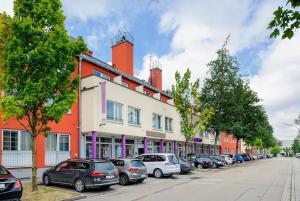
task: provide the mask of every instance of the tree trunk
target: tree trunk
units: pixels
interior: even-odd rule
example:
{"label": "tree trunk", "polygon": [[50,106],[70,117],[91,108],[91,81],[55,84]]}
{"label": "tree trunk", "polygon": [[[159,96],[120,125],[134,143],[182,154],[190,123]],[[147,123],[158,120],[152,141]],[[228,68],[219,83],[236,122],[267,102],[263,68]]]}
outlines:
{"label": "tree trunk", "polygon": [[236,154],[238,154],[238,149],[239,139],[236,139]]}
{"label": "tree trunk", "polygon": [[37,191],[38,191],[37,180],[37,172],[36,155],[36,132],[34,131],[32,131],[32,192]]}

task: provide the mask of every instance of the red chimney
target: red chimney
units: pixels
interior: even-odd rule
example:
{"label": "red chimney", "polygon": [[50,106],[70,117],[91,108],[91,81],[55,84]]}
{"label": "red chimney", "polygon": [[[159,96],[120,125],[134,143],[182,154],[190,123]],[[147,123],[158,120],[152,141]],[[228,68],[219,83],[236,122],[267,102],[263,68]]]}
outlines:
{"label": "red chimney", "polygon": [[133,38],[128,32],[120,33],[112,39],[112,65],[117,69],[129,75],[133,76],[134,72],[133,67]]}
{"label": "red chimney", "polygon": [[153,86],[159,89],[160,90],[162,90],[162,72],[161,65],[160,65],[158,60],[156,61],[152,61],[151,57],[150,59],[150,70],[149,83]]}

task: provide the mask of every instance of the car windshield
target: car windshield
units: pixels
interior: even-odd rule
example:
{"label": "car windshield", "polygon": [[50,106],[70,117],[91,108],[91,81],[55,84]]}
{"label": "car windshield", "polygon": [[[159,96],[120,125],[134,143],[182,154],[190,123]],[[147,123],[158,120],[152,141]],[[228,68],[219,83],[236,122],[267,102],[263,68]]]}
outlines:
{"label": "car windshield", "polygon": [[4,175],[8,174],[8,172],[5,168],[1,166],[0,169],[0,175]]}
{"label": "car windshield", "polygon": [[131,166],[136,167],[144,167],[144,164],[139,160],[134,160],[132,161],[131,162]]}
{"label": "car windshield", "polygon": [[175,164],[179,163],[178,162],[178,160],[176,156],[174,155],[169,155],[167,156],[169,160],[169,161]]}
{"label": "car windshield", "polygon": [[110,162],[105,162],[103,163],[95,163],[95,170],[99,171],[108,170],[112,170],[114,169],[114,165]]}

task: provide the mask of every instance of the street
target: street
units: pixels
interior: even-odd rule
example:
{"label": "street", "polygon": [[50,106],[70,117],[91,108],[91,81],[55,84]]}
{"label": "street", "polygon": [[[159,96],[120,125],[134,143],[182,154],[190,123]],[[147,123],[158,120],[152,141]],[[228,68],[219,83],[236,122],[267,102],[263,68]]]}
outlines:
{"label": "street", "polygon": [[113,186],[110,190],[97,192],[86,192],[87,197],[86,201],[102,200],[109,201],[132,201],[145,200],[149,201],[165,200],[194,200],[217,201],[262,201],[299,200],[300,163],[300,159],[282,158],[274,158],[247,162],[248,163],[220,169],[195,171],[194,173],[187,175],[180,175],[170,178],[156,179],[151,177],[142,184],[135,184],[124,187],[119,185]]}

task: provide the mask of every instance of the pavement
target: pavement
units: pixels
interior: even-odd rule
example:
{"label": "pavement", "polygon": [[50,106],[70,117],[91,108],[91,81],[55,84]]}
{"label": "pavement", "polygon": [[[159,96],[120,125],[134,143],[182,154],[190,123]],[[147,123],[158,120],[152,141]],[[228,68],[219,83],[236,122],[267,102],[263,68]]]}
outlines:
{"label": "pavement", "polygon": [[245,163],[218,169],[211,169],[196,171],[187,175],[177,175],[172,177],[159,179],[150,177],[141,184],[132,184],[126,187],[118,185],[113,186],[108,190],[98,190],[88,191],[81,194],[81,200],[90,201],[102,200],[109,201],[157,201],[161,200],[168,201],[187,201],[199,200],[208,201],[300,201],[300,159],[286,158],[280,158],[266,159],[247,162]]}

